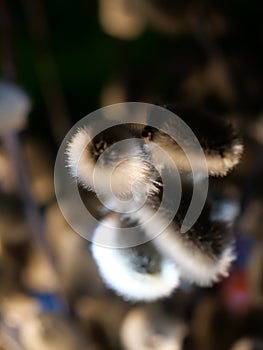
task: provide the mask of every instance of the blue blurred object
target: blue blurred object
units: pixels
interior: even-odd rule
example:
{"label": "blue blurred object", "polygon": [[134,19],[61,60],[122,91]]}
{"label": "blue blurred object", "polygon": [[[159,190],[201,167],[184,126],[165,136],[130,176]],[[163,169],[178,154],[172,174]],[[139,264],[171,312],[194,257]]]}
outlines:
{"label": "blue blurred object", "polygon": [[27,294],[37,300],[39,304],[40,310],[44,312],[51,312],[55,313],[64,314],[65,312],[65,306],[62,301],[60,296],[58,294],[52,293],[43,293],[36,291],[31,291]]}
{"label": "blue blurred object", "polygon": [[246,267],[255,246],[255,241],[251,236],[247,236],[241,233],[237,235],[236,242],[236,246],[237,258],[234,263],[232,267],[240,268],[244,268]]}

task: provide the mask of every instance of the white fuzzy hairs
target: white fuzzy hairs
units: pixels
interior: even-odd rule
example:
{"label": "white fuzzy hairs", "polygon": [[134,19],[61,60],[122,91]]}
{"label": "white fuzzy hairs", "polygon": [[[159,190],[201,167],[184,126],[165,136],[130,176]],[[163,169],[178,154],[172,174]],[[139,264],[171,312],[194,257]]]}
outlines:
{"label": "white fuzzy hairs", "polygon": [[[163,151],[169,155],[180,171],[187,172],[191,172],[191,165],[188,158],[185,153],[169,136],[162,133],[156,132],[154,142],[146,142],[150,153],[153,160],[154,160],[154,164],[158,164],[160,169],[170,167],[171,162],[167,162],[167,158],[162,157]],[[243,146],[240,141],[236,141],[231,145],[231,149],[227,150],[223,156],[214,150],[204,151],[208,173],[212,176],[224,176],[238,164],[241,158],[243,151]],[[196,159],[195,167],[197,167],[200,172],[204,171],[202,162],[198,163],[198,159]],[[158,152],[158,148],[162,150],[162,152]],[[156,147],[157,144],[160,147]]]}
{"label": "white fuzzy hairs", "polygon": [[83,186],[89,190],[93,191],[99,195],[110,198],[114,196],[121,198],[132,196],[139,196],[141,192],[151,195],[157,191],[156,184],[156,175],[150,163],[149,157],[135,138],[129,140],[129,149],[124,151],[122,148],[123,154],[118,154],[118,162],[114,161],[116,156],[114,151],[108,154],[107,162],[99,158],[97,161],[92,153],[93,149],[92,141],[90,137],[91,131],[87,128],[80,128],[70,141],[67,148],[67,160],[69,169],[72,176]]}
{"label": "white fuzzy hairs", "polygon": [[[154,163],[158,165],[158,170],[161,172],[163,168],[169,168],[175,164],[179,170],[185,173],[193,171],[188,157],[190,154],[188,149],[187,155],[184,150],[167,134],[161,131],[152,128],[151,138],[145,136],[145,141]],[[195,167],[198,171],[203,172],[207,170],[209,175],[214,176],[224,176],[236,166],[239,162],[243,153],[243,145],[239,139],[233,138],[227,146],[223,154],[222,154],[216,149],[203,149],[206,162],[205,165],[201,158],[199,161],[197,153],[196,155],[194,150],[192,150],[192,154],[195,158]],[[173,162],[170,161],[167,157],[163,157],[164,153],[168,153]],[[173,124],[167,126],[169,130],[173,130]],[[176,134],[174,131],[172,134]]]}
{"label": "white fuzzy hairs", "polygon": [[[164,208],[156,215],[161,199],[162,190],[167,184],[163,183],[162,174],[171,176],[175,166],[183,177],[185,187],[192,170],[190,162],[183,149],[166,133],[150,126],[133,124],[129,125],[118,125],[105,130],[92,138],[92,129],[88,127],[79,128],[68,144],[66,151],[67,166],[71,174],[84,189],[95,192],[99,199],[104,198],[103,204],[108,208],[94,232],[91,250],[105,284],[126,300],[135,301],[150,301],[169,296],[183,280],[202,286],[209,286],[227,276],[232,262],[235,258],[233,243],[224,220],[213,219],[214,213],[209,210],[209,218],[204,229],[201,222],[184,234],[180,232],[179,217],[175,215],[170,224],[167,220],[168,208]],[[202,125],[197,127],[197,138],[202,138],[201,150],[203,150],[206,162],[193,158],[201,178],[207,173],[212,176],[225,176],[240,160],[243,150],[243,146],[230,127],[224,124],[220,130],[225,136],[215,136],[214,140],[202,140],[203,134],[206,138],[210,125],[206,126],[203,133]],[[125,240],[123,224],[123,217],[127,217],[132,224],[137,223],[140,227],[140,235],[145,239],[143,244],[120,246],[120,237]],[[128,142],[124,147],[115,148],[114,145],[121,141]],[[121,201],[128,201],[129,211],[124,211]],[[169,121],[171,130],[177,126],[170,117]],[[146,262],[145,270],[138,267],[141,262]],[[217,126],[215,122],[213,133],[217,135]],[[154,268],[147,266],[152,261]],[[207,211],[200,215],[206,217]],[[142,203],[139,207],[133,203]],[[218,220],[222,223],[217,225]]]}
{"label": "white fuzzy hairs", "polygon": [[[154,251],[154,260],[156,255],[158,261],[156,270],[150,273],[137,271],[132,261],[134,254],[133,252],[137,247],[129,248],[115,247],[118,243],[118,236],[123,234],[105,225],[109,224],[117,226],[120,217],[114,217],[108,216],[99,224],[94,233],[94,239],[95,243],[92,244],[92,253],[99,268],[99,270],[106,285],[113,289],[127,300],[134,301],[150,301],[169,296],[179,284],[179,275],[178,270],[172,260],[162,255],[158,251]],[[107,241],[111,240],[112,247],[105,247],[95,242],[98,241],[102,242],[105,236]],[[146,243],[145,255],[147,251],[147,245],[152,245],[152,242]]]}
{"label": "white fuzzy hairs", "polygon": [[[223,247],[220,256],[212,256],[204,250],[199,249],[196,245],[191,242],[191,236],[187,240],[180,231],[180,227],[172,222],[169,226],[164,229],[166,220],[165,213],[159,214],[157,220],[154,216],[154,209],[149,205],[147,205],[132,214],[135,219],[142,224],[147,220],[151,220],[151,225],[144,225],[146,237],[147,235],[159,251],[173,261],[176,265],[183,279],[184,279],[202,286],[210,286],[214,283],[219,281],[223,277],[227,277],[230,265],[236,256],[233,247],[233,243],[231,242]],[[161,233],[155,237],[155,232]],[[152,229],[154,226],[154,233]]]}

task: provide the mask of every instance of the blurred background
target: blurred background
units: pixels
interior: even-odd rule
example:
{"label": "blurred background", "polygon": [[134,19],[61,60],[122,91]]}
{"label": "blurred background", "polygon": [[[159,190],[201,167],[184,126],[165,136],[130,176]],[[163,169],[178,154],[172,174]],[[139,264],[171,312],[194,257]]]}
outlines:
{"label": "blurred background", "polygon": [[[173,0],[56,0],[0,0],[0,192],[0,350],[51,350],[142,350],[146,349],[171,350],[263,349],[263,102],[263,3],[256,0],[187,1]],[[217,117],[228,121],[237,127],[244,142],[245,152],[240,164],[227,178],[210,180],[210,187],[225,216],[238,212],[234,227],[238,257],[231,270],[230,276],[212,288],[200,288],[184,286],[167,299],[149,304],[126,302],[104,287],[89,251],[89,244],[75,233],[67,224],[56,203],[53,185],[53,167],[59,146],[68,130],[79,120],[89,113],[103,106],[125,101],[133,101],[163,104],[182,103],[204,108]],[[29,111],[27,123],[6,132],[4,119],[6,111],[14,110],[19,103],[24,112]],[[20,87],[21,101],[16,95],[12,97],[10,82]],[[91,207],[95,202],[90,194]]]}

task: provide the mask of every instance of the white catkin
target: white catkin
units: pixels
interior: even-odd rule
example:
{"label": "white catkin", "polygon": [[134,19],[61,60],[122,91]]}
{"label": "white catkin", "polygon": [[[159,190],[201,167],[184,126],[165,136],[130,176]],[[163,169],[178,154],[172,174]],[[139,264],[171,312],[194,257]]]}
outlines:
{"label": "white catkin", "polygon": [[[116,196],[117,198],[138,197],[142,194],[151,195],[157,191],[156,175],[149,161],[149,157],[143,148],[133,139],[129,140],[129,149],[126,153],[118,154],[117,160],[122,159],[119,163],[116,161],[114,152],[108,154],[107,163],[100,159],[96,162],[94,156],[91,154],[90,149],[87,145],[90,141],[90,134],[88,128],[82,128],[74,135],[67,147],[67,157],[68,165],[71,175],[77,179],[80,184],[86,188],[95,192],[99,195],[104,197],[110,199]],[[108,182],[104,179],[111,179]]]}
{"label": "white catkin", "polygon": [[[92,245],[92,254],[99,268],[100,273],[106,285],[114,290],[126,300],[135,301],[150,301],[169,296],[178,285],[179,283],[179,273],[174,263],[169,259],[159,253],[160,259],[159,270],[153,273],[144,273],[136,271],[131,260],[131,252],[130,248],[119,248],[103,247],[94,243]],[[103,222],[99,224],[94,234],[94,241],[98,240],[101,241],[102,236],[112,234],[112,245],[116,247],[116,242],[118,238],[118,234],[108,230],[104,225],[110,219],[106,218]]]}
{"label": "white catkin", "polygon": [[[158,131],[154,131],[154,137],[153,141],[146,141],[148,149],[154,163],[158,165],[158,169],[160,172],[165,168],[173,170],[173,167],[177,167],[178,170],[184,172],[192,172],[191,165],[200,172],[207,170],[201,166],[203,166],[203,162],[199,160],[197,156],[193,153],[195,157],[195,164],[190,164],[190,163],[185,152],[178,145],[178,144],[167,135]],[[234,139],[222,156],[217,150],[204,150],[208,173],[212,176],[224,176],[239,163],[240,160],[243,153],[243,146],[240,140]],[[167,157],[164,157],[164,153],[166,153]],[[188,156],[190,155],[188,150]]]}
{"label": "white catkin", "polygon": [[236,256],[234,250],[232,242],[225,246],[219,257],[212,257],[204,251],[200,249],[188,239],[188,240],[184,238],[178,228],[173,223],[171,224],[163,230],[165,219],[166,218],[159,215],[157,219],[154,219],[153,215],[154,211],[151,207],[146,205],[139,210],[133,213],[132,217],[142,223],[150,219],[151,217],[151,227],[146,225],[145,228],[145,233],[149,238],[153,238],[153,226],[154,228],[154,233],[159,232],[160,234],[155,237],[152,241],[158,250],[174,261],[181,275],[182,279],[184,279],[202,286],[209,286],[218,281],[220,278],[228,276],[229,269]]}

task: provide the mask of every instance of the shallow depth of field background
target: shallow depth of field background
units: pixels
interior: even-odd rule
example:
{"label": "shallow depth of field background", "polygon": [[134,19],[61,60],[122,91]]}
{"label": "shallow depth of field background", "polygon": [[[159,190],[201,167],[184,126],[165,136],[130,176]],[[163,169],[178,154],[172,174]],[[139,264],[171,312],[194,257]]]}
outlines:
{"label": "shallow depth of field background", "polygon": [[[32,100],[32,109],[29,115],[27,127],[20,134],[21,148],[30,183],[32,194],[45,224],[45,231],[50,250],[55,257],[55,270],[44,254],[42,247],[36,244],[24,217],[24,209],[17,186],[17,176],[12,169],[12,162],[0,139],[0,349],[7,350],[77,350],[139,350],[154,349],[163,350],[196,349],[205,350],[252,349],[249,344],[254,343],[254,349],[263,349],[263,102],[263,7],[261,1],[210,1],[202,0],[185,2],[176,0],[68,0],[62,1],[40,0],[0,0],[0,79],[13,81],[26,91]],[[184,286],[167,299],[149,304],[133,304],[126,302],[104,287],[89,251],[89,243],[80,237],[67,225],[56,204],[53,185],[53,169],[57,151],[63,138],[72,125],[89,113],[103,106],[126,101],[157,103],[182,103],[204,108],[217,117],[228,120],[238,128],[244,141],[245,152],[240,165],[226,178],[211,179],[210,187],[214,195],[235,204],[240,213],[235,224],[238,258],[233,265],[229,278],[211,288],[200,288]],[[93,199],[91,195],[89,200],[92,207]]]}

